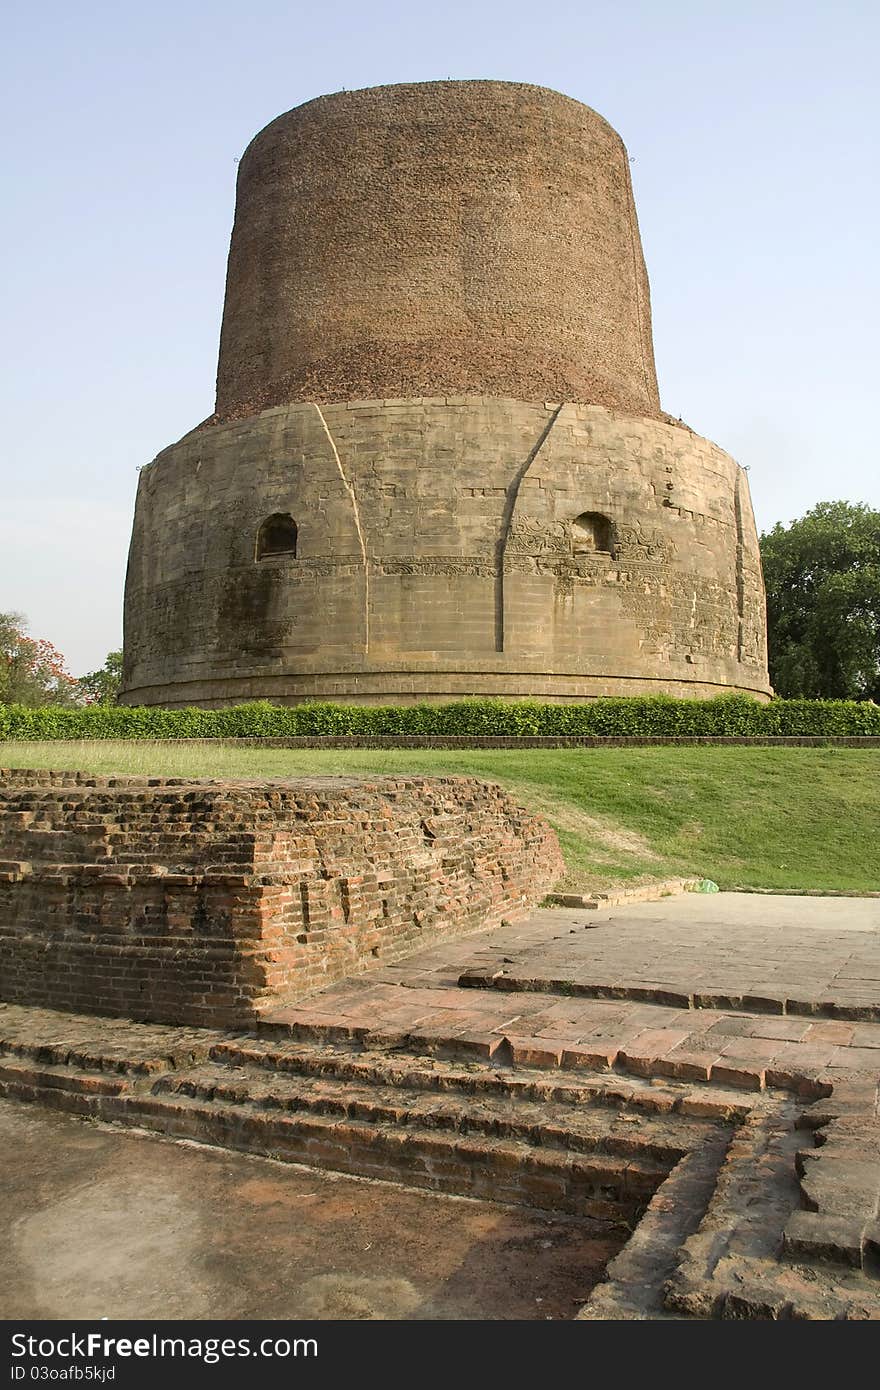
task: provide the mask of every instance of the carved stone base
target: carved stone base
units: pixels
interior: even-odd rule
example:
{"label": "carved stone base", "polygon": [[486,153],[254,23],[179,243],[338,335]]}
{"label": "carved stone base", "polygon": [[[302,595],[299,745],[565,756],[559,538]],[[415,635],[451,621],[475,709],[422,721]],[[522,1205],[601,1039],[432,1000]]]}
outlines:
{"label": "carved stone base", "polygon": [[[281,406],[239,422],[201,428],[161,454],[141,475],[126,591],[124,700],[131,704],[226,704],[263,697],[284,703],[323,698],[374,703],[453,699],[473,695],[560,700],[658,692],[709,695],[731,689],[769,695],[760,558],[745,474],[728,455],[682,426],[590,406],[469,397]],[[281,516],[295,547],[273,553],[260,542],[267,523]]]}

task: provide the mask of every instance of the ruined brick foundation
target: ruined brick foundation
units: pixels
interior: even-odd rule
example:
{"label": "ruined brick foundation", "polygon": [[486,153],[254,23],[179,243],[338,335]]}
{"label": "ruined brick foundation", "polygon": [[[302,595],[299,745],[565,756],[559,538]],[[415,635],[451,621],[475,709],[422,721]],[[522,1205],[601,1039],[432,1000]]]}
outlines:
{"label": "ruined brick foundation", "polygon": [[499,923],[539,899],[564,871],[558,844],[549,826],[515,804],[499,787],[466,778],[379,778],[368,782],[342,778],[266,782],[101,778],[81,773],[0,771],[0,998],[12,1002],[161,1022],[232,1028],[252,1023],[264,1009],[422,945]]}

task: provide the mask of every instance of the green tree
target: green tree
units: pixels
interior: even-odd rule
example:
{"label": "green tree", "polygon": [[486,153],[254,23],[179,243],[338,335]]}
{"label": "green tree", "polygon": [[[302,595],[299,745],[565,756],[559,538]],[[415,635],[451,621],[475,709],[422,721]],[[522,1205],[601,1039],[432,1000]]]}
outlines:
{"label": "green tree", "polygon": [[760,543],[767,593],[769,668],[774,689],[782,697],[818,697],[880,700],[880,512],[862,504],[835,501],[820,503],[787,527],[780,524],[761,536]]}
{"label": "green tree", "polygon": [[64,656],[46,639],[34,639],[27,634],[27,620],[19,612],[0,613],[0,702],[35,706],[47,704],[73,704],[77,702],[77,683],[66,669]]}
{"label": "green tree", "polygon": [[80,677],[77,682],[82,701],[86,704],[97,704],[112,705],[116,704],[122,680],[123,651],[119,649],[108,653],[104,666],[99,670]]}

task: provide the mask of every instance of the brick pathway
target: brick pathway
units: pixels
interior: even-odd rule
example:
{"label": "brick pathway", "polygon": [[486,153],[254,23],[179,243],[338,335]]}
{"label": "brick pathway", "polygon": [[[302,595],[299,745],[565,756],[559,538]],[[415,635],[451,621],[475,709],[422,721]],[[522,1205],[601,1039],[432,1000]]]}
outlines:
{"label": "brick pathway", "polygon": [[[705,900],[694,895],[604,912],[538,911],[527,921],[417,953],[406,960],[318,993],[299,1005],[269,1011],[263,1018],[266,1031],[330,1040],[351,1037],[372,1046],[408,1045],[535,1066],[617,1068],[637,1074],[707,1080],[752,1089],[805,1085],[822,1074],[880,1070],[880,902],[842,899],[773,899],[726,893]],[[763,924],[738,919],[764,915]]]}
{"label": "brick pathway", "polygon": [[[488,941],[474,956],[481,965],[503,970],[508,982],[522,988],[552,988],[554,982],[575,989],[624,991],[630,996],[698,1006],[721,1000],[723,1006],[800,1014],[831,1013],[880,1021],[880,901],[838,899],[778,899],[736,894],[712,895],[687,894],[664,904],[646,904],[601,914],[604,920],[594,924],[587,914],[536,913],[520,932]],[[763,912],[765,921],[740,920],[746,909],[750,919]],[[848,922],[854,906],[859,918],[855,929]],[[580,929],[594,925],[598,928],[586,939]]]}

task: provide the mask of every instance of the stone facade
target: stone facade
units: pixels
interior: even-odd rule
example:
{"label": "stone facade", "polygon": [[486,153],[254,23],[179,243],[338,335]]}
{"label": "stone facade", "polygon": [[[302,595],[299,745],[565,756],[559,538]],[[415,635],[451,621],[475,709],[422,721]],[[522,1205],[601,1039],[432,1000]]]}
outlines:
{"label": "stone facade", "polygon": [[0,997],[6,1001],[170,1023],[239,1027],[253,1022],[262,1009],[433,941],[498,923],[541,897],[564,871],[558,844],[550,826],[517,806],[500,788],[471,779],[321,779],[253,784],[98,778],[83,774],[0,771]]}
{"label": "stone facade", "polygon": [[[379,702],[446,699],[465,694],[561,699],[658,691],[710,695],[727,688],[767,693],[763,595],[756,535],[743,473],[727,454],[681,426],[583,405],[533,405],[484,397],[406,402],[276,406],[250,419],[195,432],[163,454],[141,475],[126,594],[126,684],[129,703],[218,705],[265,696],[282,702],[324,697]],[[255,557],[261,525],[268,516],[287,513],[296,521],[296,552]],[[593,548],[576,523],[584,514],[609,518],[608,550]]]}
{"label": "stone facade", "polygon": [[126,587],[124,700],[131,704],[220,705],[256,698],[404,703],[475,695],[558,700],[657,692],[709,695],[728,689],[769,695],[761,563],[745,474],[726,453],[660,412],[651,345],[648,294],[623,144],[595,112],[553,92],[516,84],[456,82],[385,88],[321,98],[281,117],[258,136],[242,159],[223,325],[216,415],[141,471]]}

